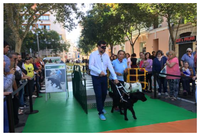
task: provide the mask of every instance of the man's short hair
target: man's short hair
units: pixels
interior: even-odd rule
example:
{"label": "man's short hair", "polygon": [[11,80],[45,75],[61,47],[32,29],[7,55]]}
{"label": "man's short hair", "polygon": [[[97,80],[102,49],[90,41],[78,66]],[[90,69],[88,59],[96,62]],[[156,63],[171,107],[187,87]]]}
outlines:
{"label": "man's short hair", "polygon": [[124,50],[119,50],[117,54],[119,55],[120,52],[123,52],[125,56],[125,54],[126,54]]}
{"label": "man's short hair", "polygon": [[14,52],[11,53],[9,53],[8,56],[10,59],[14,56],[12,55],[16,55],[17,57],[18,53]]}
{"label": "man's short hair", "polygon": [[26,60],[30,60],[30,57],[26,57],[25,60],[26,62]]}
{"label": "man's short hair", "polygon": [[99,41],[97,44],[97,46],[101,46],[101,44],[106,44],[106,42],[104,41]]}
{"label": "man's short hair", "polygon": [[4,48],[8,45],[9,45],[5,40],[4,43]]}

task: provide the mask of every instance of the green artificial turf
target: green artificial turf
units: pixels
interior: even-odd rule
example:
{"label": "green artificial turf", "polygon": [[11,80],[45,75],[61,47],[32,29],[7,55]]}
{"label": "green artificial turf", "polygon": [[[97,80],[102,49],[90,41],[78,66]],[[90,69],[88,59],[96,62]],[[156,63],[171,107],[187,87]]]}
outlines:
{"label": "green artificial turf", "polygon": [[29,133],[38,133],[36,132],[43,133],[41,132],[50,133],[64,133],[71,132],[69,133],[89,132],[87,133],[94,132],[100,132],[120,129],[132,127],[141,126],[159,123],[170,122],[180,120],[192,119],[197,117],[196,113],[193,113],[184,109],[170,104],[156,99],[152,99],[146,96],[148,100],[145,102],[138,101],[134,106],[136,114],[137,120],[134,120],[130,111],[128,111],[128,121],[124,121],[124,116],[118,112],[110,113],[111,107],[105,107],[107,121],[101,121],[98,116],[98,112],[97,112],[96,108],[88,110],[88,114],[85,113],[82,108],[73,96],[71,91],[70,94],[69,99],[66,100],[66,96],[64,92],[62,93],[51,93],[51,98],[45,101],[45,95],[41,98],[36,98],[33,108],[34,110],[38,110],[40,111],[36,114],[29,115],[28,119],[24,128],[22,132]]}

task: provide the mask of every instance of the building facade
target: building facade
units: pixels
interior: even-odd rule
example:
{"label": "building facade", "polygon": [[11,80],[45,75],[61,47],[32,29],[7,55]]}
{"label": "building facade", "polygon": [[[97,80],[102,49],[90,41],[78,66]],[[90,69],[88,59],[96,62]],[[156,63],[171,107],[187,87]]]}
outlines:
{"label": "building facade", "polygon": [[[197,45],[197,39],[196,41],[197,33],[197,26],[195,26],[190,23],[186,24],[182,24],[180,25],[178,30],[176,42],[175,46],[175,50],[179,59],[180,60],[184,53],[185,55],[187,48],[191,48],[194,52]],[[174,29],[176,30],[177,29],[177,25]],[[175,31],[174,34],[175,35],[176,35]]]}
{"label": "building facade", "polygon": [[[163,18],[163,22],[157,26],[159,27],[157,28],[155,28],[151,27],[147,29],[145,28],[141,30],[141,33],[134,46],[134,52],[136,53],[136,57],[139,57],[139,53],[142,52],[148,52],[152,53],[152,51],[162,50],[165,55],[170,49],[169,45],[170,41],[170,37],[168,28],[167,23],[167,19],[165,18]],[[191,39],[193,40],[187,40],[184,42],[176,42],[175,49],[176,54],[177,52],[177,58],[178,56],[179,60],[186,51],[186,49],[190,47],[191,48],[195,51],[196,43],[197,27],[192,25],[193,24],[187,23],[189,24],[180,24],[177,36],[178,35],[176,40],[181,39],[179,38]],[[123,50],[127,53],[132,54],[132,48],[130,42],[127,40],[124,44],[120,45],[115,45],[113,48],[113,53],[116,54],[117,54],[118,50]],[[133,42],[138,35],[138,32],[136,31],[134,32],[133,33]],[[110,56],[111,54],[110,49],[109,48],[108,53]],[[175,31],[177,26],[175,26],[174,29]],[[176,30],[175,32],[174,30],[174,36],[175,34]]]}
{"label": "building facade", "polygon": [[[61,23],[57,23],[57,21],[55,24],[56,17],[52,14],[48,12],[46,14],[42,15],[36,23],[36,27],[41,29],[52,30],[56,31],[59,35],[62,40],[62,42],[66,42],[67,41],[66,38],[66,34],[65,30],[62,25]],[[43,50],[39,50],[41,51],[39,52],[41,57],[50,56],[48,57],[52,56],[55,56],[55,54],[51,53],[51,49],[47,49]],[[59,53],[59,55],[65,62],[65,57],[66,53],[65,50],[64,50]]]}
{"label": "building facade", "polygon": [[[59,35],[60,37],[62,43],[63,41],[63,43],[67,41],[66,38],[66,33],[64,28],[61,23],[55,22],[56,21],[56,17],[52,13],[48,12],[44,14],[38,19],[38,21],[30,27],[30,30],[34,30],[36,28],[48,30],[52,30],[56,31]],[[36,55],[39,56],[43,58],[44,57],[50,56],[48,57],[56,56],[55,54],[51,53],[52,49],[48,49],[42,50],[39,49],[39,54]],[[65,50],[64,50],[59,53],[56,53],[64,60],[65,60],[65,56],[66,54]],[[23,24],[23,26],[25,26],[27,22],[25,21]],[[33,8],[36,6],[34,5],[32,8]],[[39,40],[40,40],[38,36],[37,38]],[[31,53],[31,48],[30,51]],[[36,35],[37,37],[37,34]]]}
{"label": "building facade", "polygon": [[71,45],[67,53],[66,54],[66,59],[68,59],[70,61],[74,61],[79,59],[80,61],[81,57],[77,47],[72,43],[69,45]]}
{"label": "building facade", "polygon": [[[134,53],[136,53],[136,57],[139,57],[139,53],[142,52],[149,52],[151,53],[153,51],[162,50],[165,54],[169,49],[169,34],[167,25],[166,18],[163,18],[163,22],[157,26],[159,27],[154,29],[153,28],[153,27],[148,28],[144,28],[140,31],[140,35],[136,41],[134,45]],[[132,54],[132,48],[130,43],[131,42],[126,39],[127,41],[123,44],[114,46],[113,49],[113,53],[116,54],[117,54],[118,50],[123,50],[127,53]],[[133,41],[135,41],[135,39],[138,35],[138,31],[134,31],[133,34]],[[111,54],[110,52],[109,54]]]}

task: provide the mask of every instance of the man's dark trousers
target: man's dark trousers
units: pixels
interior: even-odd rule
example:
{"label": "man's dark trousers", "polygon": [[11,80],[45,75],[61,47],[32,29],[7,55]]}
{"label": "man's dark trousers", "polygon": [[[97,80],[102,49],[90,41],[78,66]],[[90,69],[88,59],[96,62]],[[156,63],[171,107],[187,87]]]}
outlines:
{"label": "man's dark trousers", "polygon": [[92,76],[92,78],[93,86],[96,98],[96,100],[97,110],[99,111],[99,115],[103,113],[102,111],[104,106],[105,98],[106,100],[107,90],[107,76],[100,77],[98,76]]}

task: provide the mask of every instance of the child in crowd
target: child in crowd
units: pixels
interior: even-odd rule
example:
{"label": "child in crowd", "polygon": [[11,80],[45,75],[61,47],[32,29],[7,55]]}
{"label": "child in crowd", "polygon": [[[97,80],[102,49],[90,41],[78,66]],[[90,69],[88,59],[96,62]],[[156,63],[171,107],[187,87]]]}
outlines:
{"label": "child in crowd", "polygon": [[131,68],[138,68],[137,64],[137,60],[136,55],[134,52],[131,56]]}
{"label": "child in crowd", "polygon": [[[190,94],[191,94],[190,89],[190,78],[186,78],[182,77],[181,79],[183,88],[183,95],[187,96],[185,95]],[[184,62],[184,64],[181,70],[181,75],[184,76],[189,77],[193,75],[192,69],[189,69],[189,63],[188,62]]]}
{"label": "child in crowd", "polygon": [[184,62],[184,66],[182,67],[182,71],[184,75],[189,77],[191,74],[189,67],[189,66],[188,62]]}

